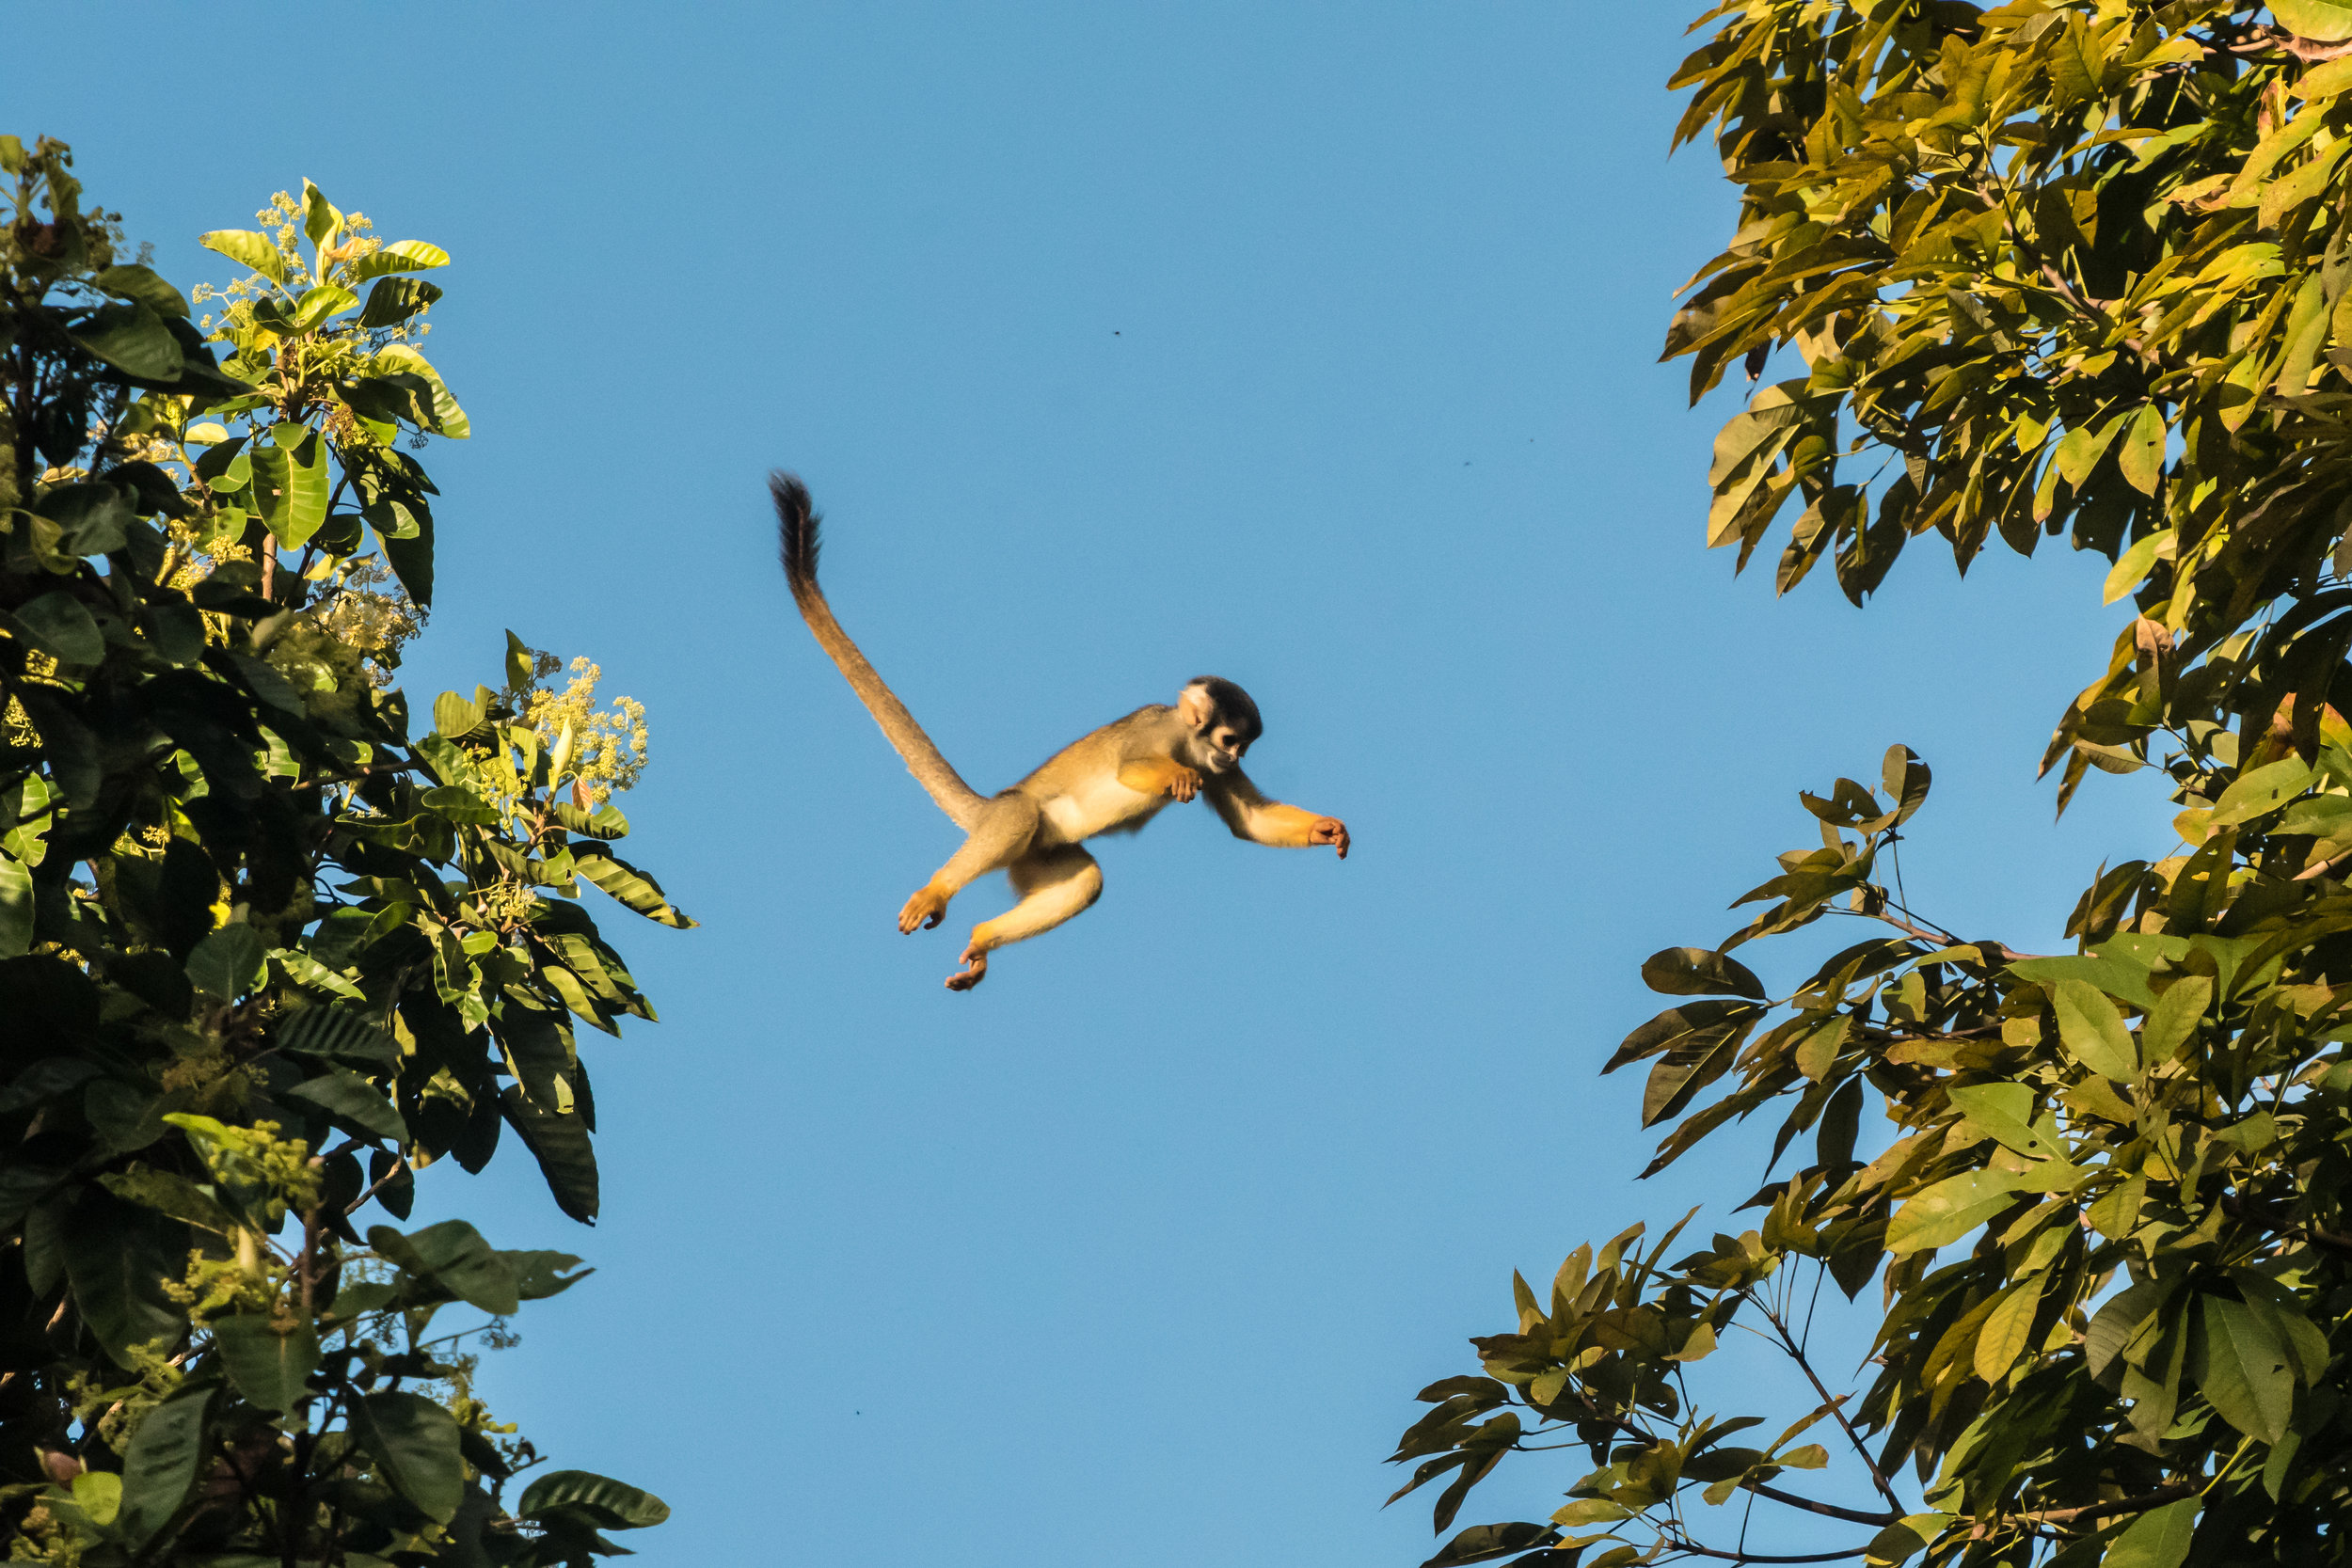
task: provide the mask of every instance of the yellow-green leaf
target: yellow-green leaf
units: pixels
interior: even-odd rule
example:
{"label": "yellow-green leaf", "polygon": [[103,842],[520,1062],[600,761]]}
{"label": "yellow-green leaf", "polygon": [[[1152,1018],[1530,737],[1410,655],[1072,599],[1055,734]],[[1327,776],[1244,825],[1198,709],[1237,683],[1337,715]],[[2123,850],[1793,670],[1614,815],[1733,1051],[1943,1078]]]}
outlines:
{"label": "yellow-green leaf", "polygon": [[2103,1077],[2127,1083],[2137,1076],[2138,1059],[2133,1037],[2112,1000],[2094,987],[2079,979],[2058,980],[2050,989],[2062,1043],[2068,1054]]}
{"label": "yellow-green leaf", "polygon": [[2308,787],[2312,776],[2312,768],[2299,758],[2291,756],[2244,773],[2229,786],[2216,803],[2210,824],[2215,827],[2242,823],[2279,809]]}
{"label": "yellow-green leaf", "polygon": [[2140,1046],[2142,1058],[2153,1066],[2169,1061],[2188,1039],[2212,1001],[2215,981],[2209,976],[2191,974],[2176,979],[2161,997],[2157,1006],[2142,1024]]}
{"label": "yellow-green leaf", "polygon": [[2103,602],[2110,604],[2133,592],[2149,575],[2160,556],[2169,557],[2176,536],[2174,530],[2165,528],[2137,541],[2121,556],[2106,580]]}
{"label": "yellow-green leaf", "polygon": [[281,286],[287,282],[289,275],[284,256],[266,236],[254,231],[223,230],[205,232],[199,236],[199,243]]}
{"label": "yellow-green leaf", "polygon": [[1978,1376],[1988,1384],[1996,1384],[2006,1375],[2026,1347],[2041,1297],[2042,1279],[2038,1275],[2010,1287],[1983,1321],[1974,1350],[1974,1368]]}
{"label": "yellow-green leaf", "polygon": [[2337,0],[2271,0],[2270,9],[2280,24],[2299,38],[2324,42],[2334,42],[2352,40],[2352,5]]}
{"label": "yellow-green leaf", "polygon": [[2125,480],[2141,493],[2153,495],[2162,476],[2168,428],[2163,414],[2154,403],[2144,404],[2132,419],[2118,452],[2118,465]]}
{"label": "yellow-green leaf", "polygon": [[1886,1250],[1895,1256],[1948,1245],[2012,1204],[2015,1178],[2011,1173],[1985,1169],[1966,1172],[1935,1184],[1907,1200],[1889,1222],[1885,1236]]}
{"label": "yellow-green leaf", "polygon": [[388,275],[433,269],[444,265],[451,260],[448,253],[437,246],[419,241],[404,241],[386,245],[376,251],[350,261],[344,269],[344,275],[350,281],[358,282]]}

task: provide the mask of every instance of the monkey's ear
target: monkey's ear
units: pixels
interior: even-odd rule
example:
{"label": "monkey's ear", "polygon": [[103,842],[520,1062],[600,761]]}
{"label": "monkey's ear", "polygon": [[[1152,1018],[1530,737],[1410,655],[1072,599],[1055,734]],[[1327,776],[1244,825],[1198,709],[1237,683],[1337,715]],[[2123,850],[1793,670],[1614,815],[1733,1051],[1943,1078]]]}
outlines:
{"label": "monkey's ear", "polygon": [[1205,686],[1196,683],[1185,687],[1180,696],[1178,706],[1179,714],[1191,728],[1198,730],[1205,728],[1214,715],[1214,705]]}

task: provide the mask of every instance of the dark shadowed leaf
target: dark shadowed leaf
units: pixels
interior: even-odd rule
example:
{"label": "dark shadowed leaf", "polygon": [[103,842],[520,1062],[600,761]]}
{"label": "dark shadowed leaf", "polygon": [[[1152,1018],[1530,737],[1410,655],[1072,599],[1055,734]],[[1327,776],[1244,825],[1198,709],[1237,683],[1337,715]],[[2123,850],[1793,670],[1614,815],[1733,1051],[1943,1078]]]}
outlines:
{"label": "dark shadowed leaf", "polygon": [[310,1322],[297,1317],[284,1330],[267,1315],[218,1318],[209,1325],[231,1381],[246,1399],[262,1409],[280,1412],[291,1410],[307,1391],[306,1380],[318,1366],[319,1345]]}
{"label": "dark shadowed leaf", "polygon": [[583,1471],[563,1470],[541,1475],[528,1486],[516,1505],[518,1515],[530,1519],[560,1506],[579,1510],[591,1516],[600,1528],[635,1528],[658,1525],[669,1517],[670,1508],[657,1497],[608,1478]]}
{"label": "dark shadowed leaf", "polygon": [[445,1407],[422,1396],[403,1392],[386,1392],[361,1396],[350,1403],[351,1433],[374,1462],[383,1481],[430,1518],[445,1524],[455,1513],[463,1497],[464,1479],[457,1421]]}
{"label": "dark shadowed leaf", "polygon": [[1698,948],[1684,947],[1664,949],[1645,961],[1640,974],[1650,990],[1668,994],[1692,995],[1735,995],[1761,1002],[1767,994],[1761,981],[1741,963],[1721,953]]}
{"label": "dark shadowed leaf", "polygon": [[115,1527],[125,1542],[135,1549],[155,1538],[180,1511],[188,1498],[205,1452],[205,1429],[213,1389],[199,1386],[167,1399],[142,1417],[132,1435],[122,1470],[122,1497]]}

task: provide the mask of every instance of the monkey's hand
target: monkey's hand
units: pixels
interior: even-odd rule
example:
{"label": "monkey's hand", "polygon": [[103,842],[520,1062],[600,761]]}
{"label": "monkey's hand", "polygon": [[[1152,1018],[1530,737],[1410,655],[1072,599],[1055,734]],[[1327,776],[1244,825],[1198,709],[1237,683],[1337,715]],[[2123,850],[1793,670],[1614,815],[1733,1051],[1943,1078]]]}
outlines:
{"label": "monkey's hand", "polygon": [[1344,824],[1339,819],[1326,816],[1316,820],[1308,831],[1307,845],[1311,847],[1328,845],[1335,847],[1339,859],[1345,859],[1350,847],[1350,838]]}
{"label": "monkey's hand", "polygon": [[898,916],[898,928],[903,934],[910,934],[920,928],[926,929],[937,927],[945,917],[948,902],[948,897],[928,885],[910,897]]}
{"label": "monkey's hand", "polygon": [[987,951],[977,946],[968,946],[961,956],[963,968],[945,981],[946,989],[956,991],[964,991],[973,989],[984,979],[988,967]]}
{"label": "monkey's hand", "polygon": [[1201,783],[1201,775],[1197,769],[1179,766],[1173,769],[1167,786],[1167,793],[1179,802],[1190,802],[1198,793]]}

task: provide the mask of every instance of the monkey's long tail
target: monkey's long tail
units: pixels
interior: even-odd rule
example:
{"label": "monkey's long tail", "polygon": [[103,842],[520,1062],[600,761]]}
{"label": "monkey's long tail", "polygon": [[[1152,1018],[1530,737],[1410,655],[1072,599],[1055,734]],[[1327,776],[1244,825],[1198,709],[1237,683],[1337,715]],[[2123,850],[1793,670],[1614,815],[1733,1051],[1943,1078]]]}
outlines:
{"label": "monkey's long tail", "polygon": [[839,625],[817,582],[820,522],[804,483],[789,472],[774,471],[769,483],[778,516],[781,559],[795,602],[821,646],[834,661],[915,778],[950,819],[969,831],[987,801],[965,783]]}

